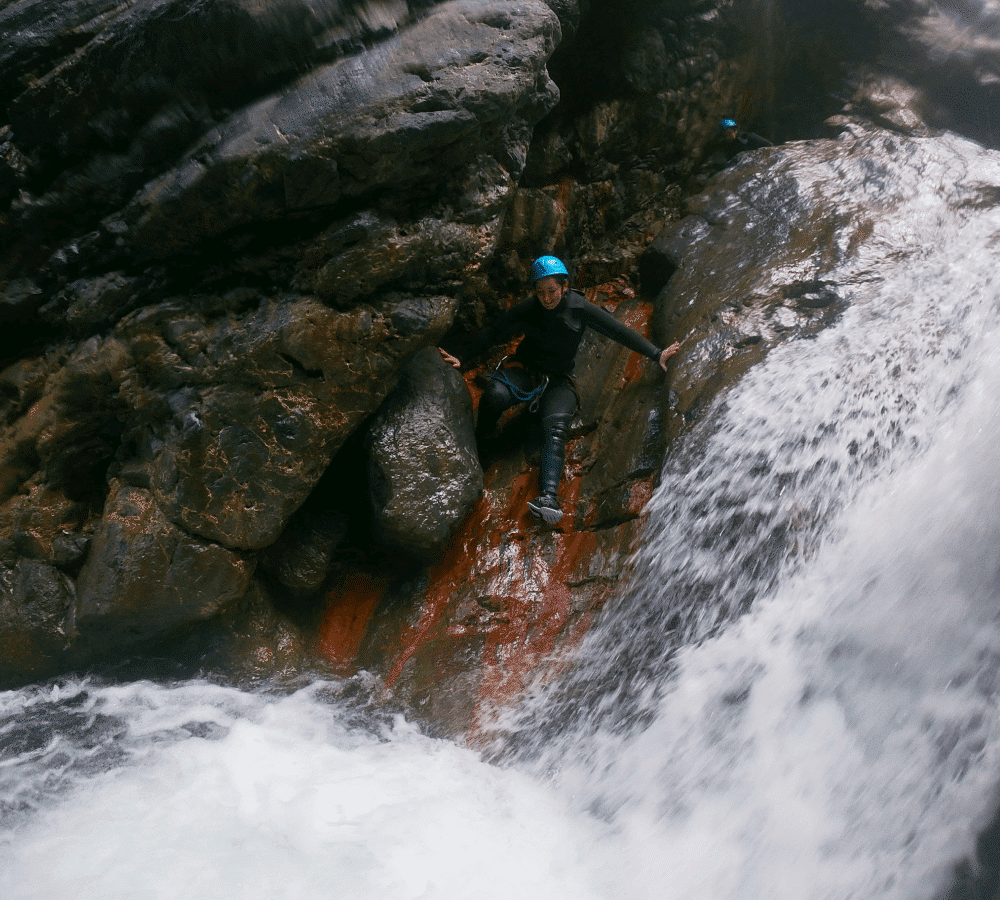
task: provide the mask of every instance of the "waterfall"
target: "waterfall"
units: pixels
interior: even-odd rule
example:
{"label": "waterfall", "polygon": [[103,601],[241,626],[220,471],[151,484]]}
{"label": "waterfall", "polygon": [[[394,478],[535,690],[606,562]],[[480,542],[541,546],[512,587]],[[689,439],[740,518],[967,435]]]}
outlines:
{"label": "waterfall", "polygon": [[780,347],[719,402],[671,455],[655,498],[635,577],[581,647],[571,671],[501,722],[497,765],[470,749],[432,738],[372,703],[364,677],[340,684],[318,681],[285,692],[247,691],[199,680],[117,683],[69,679],[0,694],[0,895],[7,900],[69,898],[380,898],[592,898],[745,900],[794,898],[936,900],[992,811],[1000,779],[1000,449],[1000,317],[993,245],[1000,215],[989,210],[946,229],[947,237],[901,265],[856,281],[841,319],[817,337]]}
{"label": "waterfall", "polygon": [[972,852],[975,836],[994,807],[1000,775],[998,696],[1000,677],[1000,335],[993,246],[1000,222],[993,212],[979,220],[948,223],[943,241],[903,266],[854,285],[850,307],[836,325],[812,341],[784,346],[744,380],[673,455],[654,500],[635,582],[585,642],[572,673],[502,725],[500,758],[511,758],[570,792],[575,807],[604,822],[617,839],[601,865],[621,867],[625,896],[743,898],[943,897],[957,859]]}

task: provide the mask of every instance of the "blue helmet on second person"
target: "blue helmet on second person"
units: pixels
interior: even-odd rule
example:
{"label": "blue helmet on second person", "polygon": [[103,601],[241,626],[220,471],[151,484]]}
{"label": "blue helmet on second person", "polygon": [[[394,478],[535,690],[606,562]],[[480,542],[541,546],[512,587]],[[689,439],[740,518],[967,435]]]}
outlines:
{"label": "blue helmet on second person", "polygon": [[727,130],[731,128],[738,128],[737,123],[734,119],[730,118],[725,118],[721,120],[719,127],[723,130]]}
{"label": "blue helmet on second person", "polygon": [[531,281],[535,282],[543,278],[551,276],[564,276],[568,278],[569,273],[566,267],[562,261],[556,257],[552,256],[541,256],[534,261],[531,268]]}

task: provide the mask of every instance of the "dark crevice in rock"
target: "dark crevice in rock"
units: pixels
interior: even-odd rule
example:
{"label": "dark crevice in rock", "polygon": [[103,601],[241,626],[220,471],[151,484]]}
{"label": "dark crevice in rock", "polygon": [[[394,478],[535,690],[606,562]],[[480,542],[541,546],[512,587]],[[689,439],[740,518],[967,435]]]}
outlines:
{"label": "dark crevice in rock", "polygon": [[320,378],[324,376],[322,370],[317,370],[305,369],[298,361],[288,354],[279,354],[281,358],[288,362],[295,372],[307,378]]}

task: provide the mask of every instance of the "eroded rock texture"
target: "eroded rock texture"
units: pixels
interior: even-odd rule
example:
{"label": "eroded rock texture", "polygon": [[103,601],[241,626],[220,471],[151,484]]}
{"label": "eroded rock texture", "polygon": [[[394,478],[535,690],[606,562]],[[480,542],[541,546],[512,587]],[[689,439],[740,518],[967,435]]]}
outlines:
{"label": "eroded rock texture", "polygon": [[[992,136],[938,79],[929,31],[947,25],[927,3],[734,4],[721,0],[153,0],[134,4],[16,0],[0,7],[0,326],[0,685],[23,683],[211,627],[231,676],[288,674],[323,660],[341,673],[367,667],[444,732],[466,732],[488,705],[510,699],[549,655],[574,643],[620,584],[641,531],[641,513],[674,436],[698,423],[720,394],[773,346],[816,333],[852,301],[851,286],[903,240],[890,225],[905,205],[879,195],[878,169],[890,165],[962,179],[961,153],[935,134],[944,126]],[[521,296],[530,259],[546,251],[565,256],[589,297],[659,343],[685,341],[668,374],[601,338],[587,339],[577,372],[582,409],[574,422],[564,478],[568,515],[558,530],[540,529],[524,512],[536,478],[534,422],[524,416],[475,462],[469,434],[480,372],[467,372],[464,386],[432,349],[445,333],[466,333]],[[703,164],[723,114],[791,146],[744,157],[713,179]],[[988,21],[952,55],[963,61],[962,97],[987,98],[995,83]],[[968,214],[994,197],[991,186],[968,185]],[[879,55],[891,37],[906,53]]]}
{"label": "eroded rock texture", "polygon": [[[4,432],[0,438],[1,561],[15,574],[5,580],[5,604],[21,609],[41,577],[23,575],[22,558],[55,566],[66,615],[37,617],[11,616],[9,680],[48,673],[121,643],[150,639],[225,608],[245,591],[259,552],[275,544],[344,441],[379,408],[412,353],[436,342],[454,321],[464,275],[480,266],[495,244],[504,203],[523,166],[532,127],[558,100],[544,65],[561,36],[559,17],[542,2],[391,3],[158,2],[138,5],[13,3],[0,12],[5,39],[0,75],[8,101],[5,117],[0,315],[20,346],[10,346],[2,379]],[[136,609],[169,603],[145,580],[118,571],[114,553],[141,555],[148,541],[170,544],[162,575],[170,584],[187,571],[191,596],[116,642],[108,632],[96,643],[82,626],[125,601]],[[212,605],[196,598],[212,589],[201,573],[168,565],[178,540],[230,572]],[[145,514],[120,514],[115,496],[141,502]],[[82,600],[81,588],[102,595],[101,608]]]}

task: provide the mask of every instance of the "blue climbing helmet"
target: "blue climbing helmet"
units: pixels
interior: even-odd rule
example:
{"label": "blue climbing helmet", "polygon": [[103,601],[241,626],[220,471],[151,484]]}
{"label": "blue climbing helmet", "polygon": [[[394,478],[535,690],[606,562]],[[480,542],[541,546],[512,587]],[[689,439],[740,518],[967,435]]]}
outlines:
{"label": "blue climbing helmet", "polygon": [[543,278],[551,276],[564,276],[568,278],[569,273],[566,267],[561,260],[553,256],[541,256],[534,261],[531,268],[531,279],[533,283]]}
{"label": "blue climbing helmet", "polygon": [[723,130],[726,130],[732,128],[738,128],[737,123],[734,119],[730,118],[725,118],[721,120],[719,127]]}

